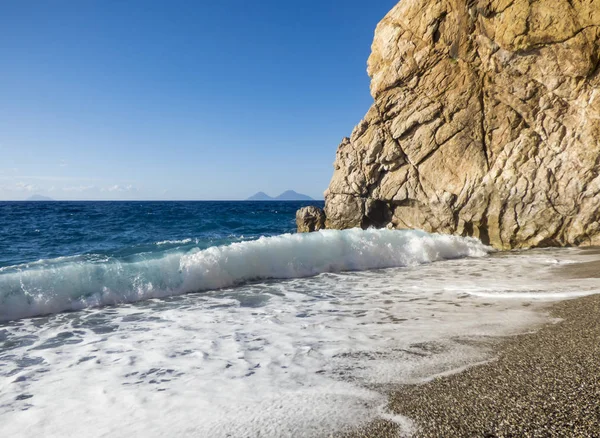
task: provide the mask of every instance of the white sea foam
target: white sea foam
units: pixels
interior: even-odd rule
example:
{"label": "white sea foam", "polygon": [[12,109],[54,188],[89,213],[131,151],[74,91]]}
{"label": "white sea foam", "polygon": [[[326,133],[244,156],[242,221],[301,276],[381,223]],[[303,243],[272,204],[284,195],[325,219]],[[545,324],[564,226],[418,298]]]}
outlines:
{"label": "white sea foam", "polygon": [[565,299],[569,299],[583,297],[593,295],[600,293],[600,287],[592,287],[587,290],[579,291],[575,288],[568,291],[562,292],[553,291],[551,292],[535,291],[527,292],[519,291],[521,292],[498,291],[492,292],[480,291],[468,292],[472,295],[484,298],[503,299],[522,299],[548,301],[560,301]]}
{"label": "white sea foam", "polygon": [[[0,327],[0,355],[0,436],[167,437],[320,437],[379,417],[398,423],[407,435],[415,427],[409,420],[386,411],[386,396],[377,390],[397,384],[421,382],[492,358],[488,349],[477,347],[487,345],[497,336],[527,331],[548,320],[528,294],[542,293],[553,300],[552,291],[569,298],[569,292],[591,289],[597,280],[562,276],[563,262],[582,263],[590,260],[584,251],[568,250],[502,254],[421,265],[410,263],[405,268],[320,274],[311,277],[250,283],[234,288],[145,301],[109,308],[90,308],[82,311],[4,323]],[[501,299],[509,291],[524,294]],[[189,263],[200,251],[184,259]],[[549,254],[561,262],[549,262]]]}
{"label": "white sea foam", "polygon": [[0,274],[0,321],[96,306],[135,302],[146,299],[223,288],[258,280],[308,277],[327,272],[352,271],[415,265],[462,257],[482,257],[491,250],[476,239],[433,234],[417,231],[369,230],[354,229],[341,231],[329,230],[307,234],[289,234],[198,250],[145,255],[139,255],[135,261],[112,260],[100,262],[91,262],[74,259],[41,261],[31,265],[5,269]]}
{"label": "white sea foam", "polygon": [[[157,246],[170,245],[176,245],[180,244],[181,245],[192,243],[194,241],[190,238],[185,238],[187,239],[175,240],[168,240],[160,241],[156,243]],[[196,242],[197,244],[197,239]]]}

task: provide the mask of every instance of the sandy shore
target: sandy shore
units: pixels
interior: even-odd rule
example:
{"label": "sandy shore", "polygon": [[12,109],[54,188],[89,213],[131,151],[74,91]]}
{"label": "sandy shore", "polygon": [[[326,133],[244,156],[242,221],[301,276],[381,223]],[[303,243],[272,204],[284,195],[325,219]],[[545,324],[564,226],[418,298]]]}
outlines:
{"label": "sandy shore", "polygon": [[[390,394],[390,412],[414,419],[418,428],[413,436],[426,437],[600,437],[600,294],[554,304],[550,309],[550,315],[563,321],[548,324],[535,333],[511,337],[497,347],[497,359],[487,364],[470,368],[462,373],[436,379],[428,383],[403,387]],[[362,430],[351,433],[352,437],[399,437],[399,431],[393,423],[379,420]],[[565,275],[599,276],[600,262],[585,267],[566,268]]]}

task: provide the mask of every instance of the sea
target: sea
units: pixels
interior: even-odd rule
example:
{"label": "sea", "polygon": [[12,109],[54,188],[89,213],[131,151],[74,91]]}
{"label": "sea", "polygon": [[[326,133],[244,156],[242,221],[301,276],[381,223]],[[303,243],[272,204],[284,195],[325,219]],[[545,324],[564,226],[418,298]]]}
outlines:
{"label": "sea", "polygon": [[355,229],[295,234],[295,211],[305,205],[324,206],[319,202],[0,202],[0,437],[327,437],[380,418],[397,423],[402,434],[408,436],[416,430],[412,420],[387,410],[387,393],[403,385],[420,383],[494,359],[492,347],[504,337],[530,331],[553,320],[546,309],[551,302],[599,292],[596,280],[570,275],[573,266],[597,259],[596,253],[576,248],[497,252],[473,238],[433,234],[417,230]]}

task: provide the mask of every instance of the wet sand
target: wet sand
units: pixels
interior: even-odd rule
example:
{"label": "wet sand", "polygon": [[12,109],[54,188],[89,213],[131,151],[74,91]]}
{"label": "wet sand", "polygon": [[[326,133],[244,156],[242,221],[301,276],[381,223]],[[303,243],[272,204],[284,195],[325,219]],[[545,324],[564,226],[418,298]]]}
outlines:
{"label": "wet sand", "polygon": [[[537,332],[510,337],[496,347],[496,359],[484,365],[472,367],[461,373],[439,378],[424,384],[400,387],[389,395],[389,408],[391,412],[413,419],[417,428],[412,436],[425,437],[600,437],[600,294],[551,304],[549,314],[560,321],[547,324]],[[403,436],[396,424],[380,420],[350,434],[354,437],[394,437]],[[563,275],[573,278],[597,278],[600,274],[600,261],[564,267]]]}

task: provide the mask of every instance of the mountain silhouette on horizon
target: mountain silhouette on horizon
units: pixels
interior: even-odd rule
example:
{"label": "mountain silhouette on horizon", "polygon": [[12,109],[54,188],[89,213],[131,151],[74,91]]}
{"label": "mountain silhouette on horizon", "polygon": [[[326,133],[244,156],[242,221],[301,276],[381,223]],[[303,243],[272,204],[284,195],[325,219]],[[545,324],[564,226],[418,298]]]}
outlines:
{"label": "mountain silhouette on horizon", "polygon": [[37,194],[35,194],[26,199],[28,201],[53,201],[55,200],[49,197]]}
{"label": "mountain silhouette on horizon", "polygon": [[298,193],[292,190],[287,190],[276,197],[272,197],[261,191],[246,199],[249,201],[308,201],[315,200],[309,196]]}

